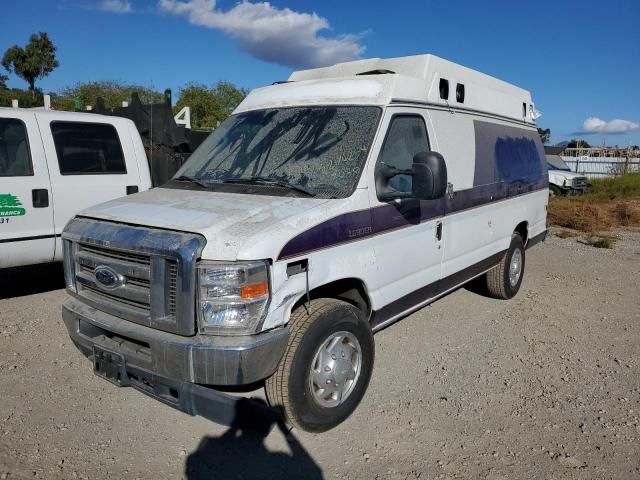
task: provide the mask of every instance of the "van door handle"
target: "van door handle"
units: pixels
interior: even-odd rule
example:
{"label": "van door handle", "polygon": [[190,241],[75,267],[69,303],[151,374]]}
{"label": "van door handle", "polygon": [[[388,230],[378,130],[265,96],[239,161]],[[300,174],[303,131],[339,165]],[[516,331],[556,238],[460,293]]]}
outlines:
{"label": "van door handle", "polygon": [[436,238],[439,242],[442,238],[442,234],[443,228],[442,222],[437,222],[436,229]]}
{"label": "van door handle", "polygon": [[48,189],[32,189],[32,202],[34,208],[45,208],[49,206]]}

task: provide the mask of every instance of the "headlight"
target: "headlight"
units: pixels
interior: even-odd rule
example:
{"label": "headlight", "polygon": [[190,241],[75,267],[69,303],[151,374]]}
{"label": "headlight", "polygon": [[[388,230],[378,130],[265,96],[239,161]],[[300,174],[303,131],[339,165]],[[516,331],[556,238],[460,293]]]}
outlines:
{"label": "headlight", "polygon": [[77,248],[77,244],[67,240],[63,240],[63,267],[66,287],[72,292],[76,292],[76,283],[75,260],[75,256]]}
{"label": "headlight", "polygon": [[266,311],[270,296],[268,269],[268,264],[264,261],[241,263],[227,263],[203,261],[198,264],[198,313],[199,329],[201,333],[226,335],[250,334],[255,332]]}

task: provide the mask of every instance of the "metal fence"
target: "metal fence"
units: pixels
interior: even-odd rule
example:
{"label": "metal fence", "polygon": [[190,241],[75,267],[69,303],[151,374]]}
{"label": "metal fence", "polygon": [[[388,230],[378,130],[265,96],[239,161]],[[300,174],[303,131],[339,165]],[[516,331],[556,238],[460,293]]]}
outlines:
{"label": "metal fence", "polygon": [[574,172],[580,173],[590,178],[594,178],[621,175],[627,173],[635,173],[640,172],[640,154],[637,150],[617,149],[605,149],[599,148],[579,149],[567,149],[561,153],[561,157]]}

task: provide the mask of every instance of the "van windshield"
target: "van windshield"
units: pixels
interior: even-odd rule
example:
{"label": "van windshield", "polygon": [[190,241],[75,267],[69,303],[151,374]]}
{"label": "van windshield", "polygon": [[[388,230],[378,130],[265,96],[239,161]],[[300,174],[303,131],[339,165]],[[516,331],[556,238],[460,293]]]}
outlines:
{"label": "van windshield", "polygon": [[254,193],[261,193],[261,187],[271,195],[289,195],[312,196],[320,198],[343,198],[350,195],[356,187],[381,114],[380,108],[371,106],[322,106],[314,107],[277,108],[246,112],[234,115],[225,120],[198,148],[174,177],[174,181],[189,181],[200,186],[216,190],[221,186],[242,185],[260,186]]}

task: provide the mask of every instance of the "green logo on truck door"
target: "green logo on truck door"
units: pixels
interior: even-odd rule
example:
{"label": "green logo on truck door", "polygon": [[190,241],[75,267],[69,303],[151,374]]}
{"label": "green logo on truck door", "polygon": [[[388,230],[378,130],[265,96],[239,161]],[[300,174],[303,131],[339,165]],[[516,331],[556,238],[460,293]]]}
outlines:
{"label": "green logo on truck door", "polygon": [[25,215],[26,211],[22,206],[22,204],[18,197],[10,194],[0,194],[0,217],[20,216]]}

